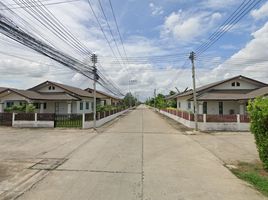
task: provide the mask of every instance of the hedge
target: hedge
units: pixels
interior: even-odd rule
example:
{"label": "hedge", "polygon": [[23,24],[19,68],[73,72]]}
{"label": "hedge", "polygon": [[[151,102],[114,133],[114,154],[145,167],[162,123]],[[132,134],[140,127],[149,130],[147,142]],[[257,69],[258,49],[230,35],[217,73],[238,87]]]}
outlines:
{"label": "hedge", "polygon": [[248,107],[248,111],[250,115],[251,123],[251,128],[250,126],[251,131],[254,135],[256,143],[257,148],[259,153],[260,160],[262,161],[264,169],[268,171],[268,99],[266,98],[258,98],[253,101],[250,101]]}

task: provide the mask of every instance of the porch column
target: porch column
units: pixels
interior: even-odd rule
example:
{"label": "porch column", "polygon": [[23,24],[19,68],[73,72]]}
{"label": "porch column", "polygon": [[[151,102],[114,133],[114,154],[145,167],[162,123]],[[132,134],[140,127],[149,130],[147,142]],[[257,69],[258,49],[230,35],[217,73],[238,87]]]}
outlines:
{"label": "porch column", "polygon": [[203,114],[203,102],[198,102],[198,114]]}
{"label": "porch column", "polygon": [[72,113],[72,103],[71,102],[67,102],[67,113],[70,114]]}
{"label": "porch column", "polygon": [[44,113],[44,103],[40,103],[40,113]]}
{"label": "porch column", "polygon": [[3,112],[4,112],[4,103],[0,102],[0,113]]}

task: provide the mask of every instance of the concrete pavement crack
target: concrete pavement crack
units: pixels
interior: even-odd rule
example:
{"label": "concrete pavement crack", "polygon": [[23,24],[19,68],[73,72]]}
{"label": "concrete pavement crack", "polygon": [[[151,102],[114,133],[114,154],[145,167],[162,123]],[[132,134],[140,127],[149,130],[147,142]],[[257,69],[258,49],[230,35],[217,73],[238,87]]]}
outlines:
{"label": "concrete pavement crack", "polygon": [[105,173],[120,174],[142,174],[139,172],[123,171],[117,171],[101,170],[91,170],[75,169],[55,169],[51,171],[61,171],[65,172],[63,171],[72,172],[85,172],[100,173]]}

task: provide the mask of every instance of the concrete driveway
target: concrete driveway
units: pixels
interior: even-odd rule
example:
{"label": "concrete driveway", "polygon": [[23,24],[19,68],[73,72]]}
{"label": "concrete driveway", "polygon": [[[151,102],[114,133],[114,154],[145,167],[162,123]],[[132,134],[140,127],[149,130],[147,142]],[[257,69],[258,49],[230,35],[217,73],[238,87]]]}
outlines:
{"label": "concrete driveway", "polygon": [[[67,200],[71,199],[106,200],[187,200],[213,200],[217,199],[236,200],[248,200],[267,199],[242,181],[238,179],[225,167],[220,159],[189,136],[184,135],[184,129],[175,129],[166,121],[157,114],[141,105],[138,109],[121,118],[117,122],[106,128],[100,133],[79,133],[67,142],[53,148],[49,151],[39,150],[39,146],[29,148],[24,155],[26,159],[42,159],[27,170],[42,173],[36,178],[30,178],[28,190],[23,192],[18,199],[36,200],[61,199]],[[38,141],[41,149],[45,149]],[[14,196],[16,189],[10,197]],[[7,155],[9,150],[4,150]],[[1,151],[6,148],[0,147]],[[57,139],[56,143],[62,141]]]}

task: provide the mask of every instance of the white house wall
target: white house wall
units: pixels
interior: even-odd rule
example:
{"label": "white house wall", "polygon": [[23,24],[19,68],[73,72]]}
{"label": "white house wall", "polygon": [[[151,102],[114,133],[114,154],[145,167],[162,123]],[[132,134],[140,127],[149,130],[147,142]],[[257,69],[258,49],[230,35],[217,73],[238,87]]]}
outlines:
{"label": "white house wall", "polygon": [[[188,111],[194,112],[193,111],[193,106],[194,108],[193,103],[192,101],[191,103],[191,109],[188,109],[188,99],[191,97],[189,96],[185,97],[183,97],[177,98],[177,108],[181,110]],[[180,102],[180,106],[179,108],[179,104]]]}
{"label": "white house wall", "polygon": [[56,88],[53,90],[49,90],[49,86],[53,87],[52,86],[54,85],[47,84],[47,85],[43,87],[38,90],[39,92],[52,93],[64,92],[66,91],[56,86],[53,86]]}
{"label": "white house wall", "polygon": [[[236,80],[232,80],[215,87],[213,87],[213,89],[220,90],[224,90],[229,89],[233,90],[254,89],[258,88],[258,86],[254,84],[247,82],[242,79],[234,79]],[[240,84],[240,86],[232,86],[233,81],[234,82],[239,82]]]}
{"label": "white house wall", "polygon": [[55,111],[55,102],[46,102],[47,106],[46,105],[46,109],[44,109],[44,113],[54,113]]}

